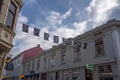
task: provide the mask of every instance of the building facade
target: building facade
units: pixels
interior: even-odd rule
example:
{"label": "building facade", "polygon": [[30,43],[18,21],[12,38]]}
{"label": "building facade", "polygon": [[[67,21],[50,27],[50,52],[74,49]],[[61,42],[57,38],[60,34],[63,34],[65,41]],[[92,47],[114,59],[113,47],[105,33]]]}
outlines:
{"label": "building facade", "polygon": [[[120,53],[119,49],[120,45],[120,21],[114,20],[110,20],[112,21],[109,21],[105,24],[92,30],[87,32],[72,39],[73,38],[68,39],[68,40],[66,43],[58,45],[59,46],[52,46],[54,47],[50,49],[43,52],[43,51],[39,54],[35,56],[29,54],[35,54],[38,52],[37,49],[31,48],[33,49],[28,50],[23,52],[23,54],[27,54],[23,56],[23,60],[22,65],[19,65],[22,67],[21,71],[24,76],[24,80],[119,80],[120,78]],[[19,71],[20,68],[17,67],[14,72],[13,71],[15,77],[15,71]],[[74,41],[74,44],[71,45],[71,41]],[[10,71],[9,75],[12,74]],[[19,59],[18,56],[17,59]]]}
{"label": "building facade", "polygon": [[[120,80],[120,37],[120,21],[114,20],[110,20],[105,24],[92,30],[87,32],[72,39],[68,39],[68,40],[65,44],[61,44],[43,52],[43,53],[38,56],[32,58],[27,61],[23,64],[23,73],[25,76],[25,80]],[[74,41],[74,45],[71,45],[71,41]]]}
{"label": "building facade", "polygon": [[19,76],[22,75],[22,71],[23,67],[22,69],[23,65],[22,67],[23,58],[23,54],[20,54],[18,55],[14,58],[11,60],[9,64],[13,64],[14,68],[13,66],[13,69],[9,70],[7,70],[5,78],[7,79],[5,80],[9,79],[7,80],[19,80]]}
{"label": "building facade", "polygon": [[11,70],[7,70],[6,75],[7,76],[3,79],[8,80],[21,80],[21,76],[23,76],[23,64],[30,59],[42,53],[43,51],[43,49],[39,47],[41,46],[39,45],[38,45],[34,47],[24,51],[19,54],[11,60],[9,64],[13,64],[14,68]]}
{"label": "building facade", "polygon": [[7,55],[13,46],[13,39],[15,35],[15,29],[17,20],[18,14],[22,6],[23,5],[21,0],[0,0],[0,79],[4,78],[3,77],[3,73],[4,69],[7,56]]}

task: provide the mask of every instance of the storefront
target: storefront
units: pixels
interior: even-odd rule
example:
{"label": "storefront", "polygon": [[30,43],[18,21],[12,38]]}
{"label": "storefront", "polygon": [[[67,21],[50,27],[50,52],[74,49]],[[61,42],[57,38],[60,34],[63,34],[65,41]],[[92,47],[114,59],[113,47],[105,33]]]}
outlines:
{"label": "storefront", "polygon": [[99,80],[113,80],[113,77],[111,64],[108,64],[104,65],[98,66],[99,72]]}
{"label": "storefront", "polygon": [[37,74],[34,74],[34,80],[39,80],[39,73],[35,73]]}
{"label": "storefront", "polygon": [[78,80],[79,77],[80,79],[80,69],[74,69],[72,73],[72,80]]}
{"label": "storefront", "polygon": [[42,73],[41,76],[41,80],[47,80],[47,73]]}
{"label": "storefront", "polygon": [[65,71],[63,71],[62,74],[62,80],[69,80],[69,74],[67,70]]}

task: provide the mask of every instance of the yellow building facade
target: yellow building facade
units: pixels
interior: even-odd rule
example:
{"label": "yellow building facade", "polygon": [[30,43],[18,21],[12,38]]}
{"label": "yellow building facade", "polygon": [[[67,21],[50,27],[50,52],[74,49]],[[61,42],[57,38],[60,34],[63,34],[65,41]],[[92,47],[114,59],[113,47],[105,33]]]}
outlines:
{"label": "yellow building facade", "polygon": [[6,61],[7,57],[8,54],[11,49],[12,49],[13,45],[13,39],[15,35],[15,30],[18,16],[18,12],[19,13],[21,8],[23,5],[22,0],[0,0],[0,80],[4,77],[3,75]]}

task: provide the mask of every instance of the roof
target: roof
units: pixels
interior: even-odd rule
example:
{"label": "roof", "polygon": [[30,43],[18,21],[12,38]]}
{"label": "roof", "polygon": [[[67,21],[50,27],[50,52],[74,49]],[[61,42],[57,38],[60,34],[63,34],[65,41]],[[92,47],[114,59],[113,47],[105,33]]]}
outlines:
{"label": "roof", "polygon": [[23,62],[24,62],[36,56],[41,54],[44,50],[39,46],[41,45],[37,45],[37,46],[30,49],[26,50],[22,52],[23,56]]}

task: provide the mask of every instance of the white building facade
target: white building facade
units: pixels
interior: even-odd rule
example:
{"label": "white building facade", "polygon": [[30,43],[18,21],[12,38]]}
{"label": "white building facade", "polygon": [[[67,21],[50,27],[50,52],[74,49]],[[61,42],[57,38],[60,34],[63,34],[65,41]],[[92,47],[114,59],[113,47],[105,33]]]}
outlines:
{"label": "white building facade", "polygon": [[[36,56],[27,61],[22,65],[23,67],[23,73],[25,77],[25,80],[120,80],[120,37],[120,21],[114,20],[110,20],[112,21],[109,21],[105,24],[92,30],[87,32],[72,39],[68,39],[68,40],[65,44],[61,44],[43,52],[43,53],[38,56]],[[71,45],[71,41],[74,41],[74,45]]]}

